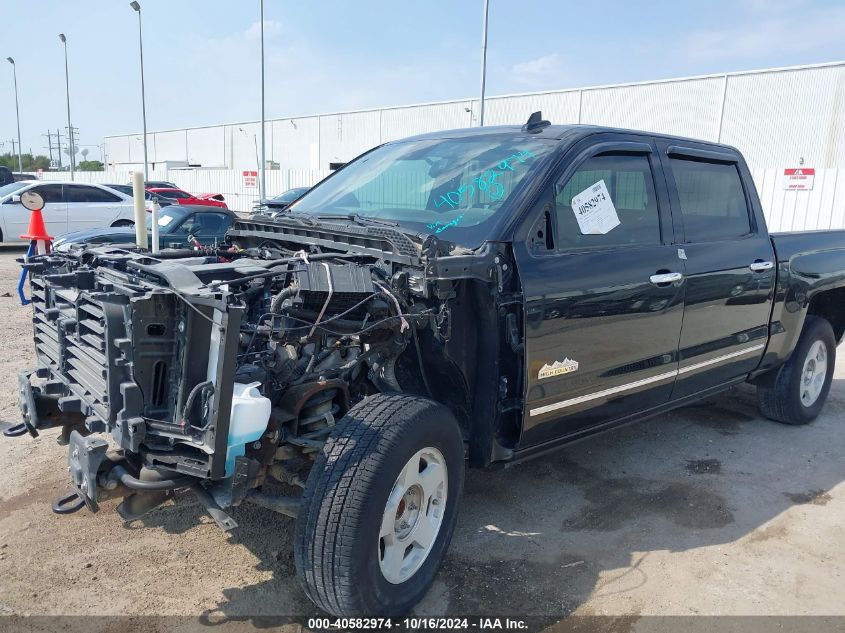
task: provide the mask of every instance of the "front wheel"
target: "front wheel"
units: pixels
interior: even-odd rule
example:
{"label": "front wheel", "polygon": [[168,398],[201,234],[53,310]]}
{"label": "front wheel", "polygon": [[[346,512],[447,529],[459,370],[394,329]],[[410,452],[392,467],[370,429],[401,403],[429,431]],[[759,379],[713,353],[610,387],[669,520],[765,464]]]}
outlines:
{"label": "front wheel", "polygon": [[795,349],[788,360],[779,371],[777,378],[772,386],[757,386],[758,405],[762,413],[770,419],[791,425],[801,425],[810,423],[819,415],[829,392],[834,370],[836,354],[836,341],[832,327],[827,320],[816,316],[808,315]]}
{"label": "front wheel", "polygon": [[440,404],[415,396],[378,394],[359,403],[336,425],[309,475],[297,521],[294,550],[298,575],[307,594],[320,608],[336,616],[400,616],[421,599],[432,582],[446,552],[455,526],[464,473],[464,453],[461,432],[452,413]]}

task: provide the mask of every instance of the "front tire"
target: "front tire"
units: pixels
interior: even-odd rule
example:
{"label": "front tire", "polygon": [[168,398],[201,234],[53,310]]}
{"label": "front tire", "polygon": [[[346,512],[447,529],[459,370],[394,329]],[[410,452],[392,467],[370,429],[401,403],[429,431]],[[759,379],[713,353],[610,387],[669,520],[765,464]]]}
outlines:
{"label": "front tire", "polygon": [[463,486],[464,452],[460,430],[452,413],[442,405],[417,396],[376,394],[359,403],[336,425],[309,475],[297,520],[294,550],[297,573],[306,593],[318,607],[336,616],[401,616],[422,598],[434,579],[448,547],[456,523],[458,503]]}
{"label": "front tire", "polygon": [[803,425],[812,422],[819,414],[828,395],[834,371],[836,352],[836,342],[833,330],[829,322],[821,317],[808,315],[795,349],[790,357],[780,370],[773,386],[757,386],[758,405],[761,411],[767,418],[786,424]]}

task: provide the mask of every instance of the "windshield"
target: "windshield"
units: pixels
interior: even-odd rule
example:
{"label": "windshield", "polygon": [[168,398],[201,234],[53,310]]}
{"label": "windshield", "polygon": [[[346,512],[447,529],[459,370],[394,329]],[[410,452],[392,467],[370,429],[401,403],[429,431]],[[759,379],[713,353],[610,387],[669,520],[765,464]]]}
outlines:
{"label": "windshield", "polygon": [[555,146],[555,141],[512,136],[488,136],[471,138],[422,140],[393,143],[378,148],[351,163],[306,194],[291,206],[291,214],[321,216],[358,214],[362,217],[393,221],[412,230],[437,234],[445,239],[473,247],[487,238],[500,213],[519,184]]}
{"label": "windshield", "polygon": [[[159,220],[158,218],[159,229],[162,234],[167,234],[172,233],[179,224],[185,213],[182,211],[168,208],[162,208],[159,212]],[[151,214],[147,216],[146,226],[148,230],[152,230],[152,216]]]}
{"label": "windshield", "polygon": [[308,190],[307,186],[302,188],[297,188],[291,189],[275,197],[270,199],[270,201],[275,202],[290,202],[294,200],[300,196]]}
{"label": "windshield", "polygon": [[0,198],[4,197],[21,189],[25,187],[33,184],[32,181],[24,181],[22,182],[14,182],[0,187]]}

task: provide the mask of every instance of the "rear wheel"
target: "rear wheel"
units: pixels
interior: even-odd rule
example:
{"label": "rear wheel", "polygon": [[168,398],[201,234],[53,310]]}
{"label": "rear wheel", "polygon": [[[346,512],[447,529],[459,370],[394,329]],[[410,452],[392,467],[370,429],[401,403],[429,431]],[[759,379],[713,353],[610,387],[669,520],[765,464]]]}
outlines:
{"label": "rear wheel", "polygon": [[375,395],[358,404],[337,424],[309,476],[296,526],[295,557],[299,578],[308,596],[322,609],[336,616],[367,615],[397,616],[406,613],[427,592],[446,552],[456,523],[458,502],[463,485],[464,463],[463,441],[455,418],[445,407],[424,398],[407,395]]}
{"label": "rear wheel", "polygon": [[767,418],[787,424],[798,425],[810,423],[818,416],[828,395],[833,375],[836,353],[836,342],[833,330],[829,322],[823,318],[810,315],[806,317],[804,328],[795,349],[789,359],[780,370],[776,380],[772,386],[757,386],[758,407]]}

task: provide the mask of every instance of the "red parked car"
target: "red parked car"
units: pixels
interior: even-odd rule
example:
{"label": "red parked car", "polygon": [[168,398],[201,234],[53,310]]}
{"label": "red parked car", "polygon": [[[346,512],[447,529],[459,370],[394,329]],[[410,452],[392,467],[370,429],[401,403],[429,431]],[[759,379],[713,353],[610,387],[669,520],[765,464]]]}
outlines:
{"label": "red parked car", "polygon": [[146,189],[151,193],[174,202],[181,205],[202,205],[223,208],[228,208],[222,194],[200,194],[196,196],[178,188],[163,188],[154,187]]}

